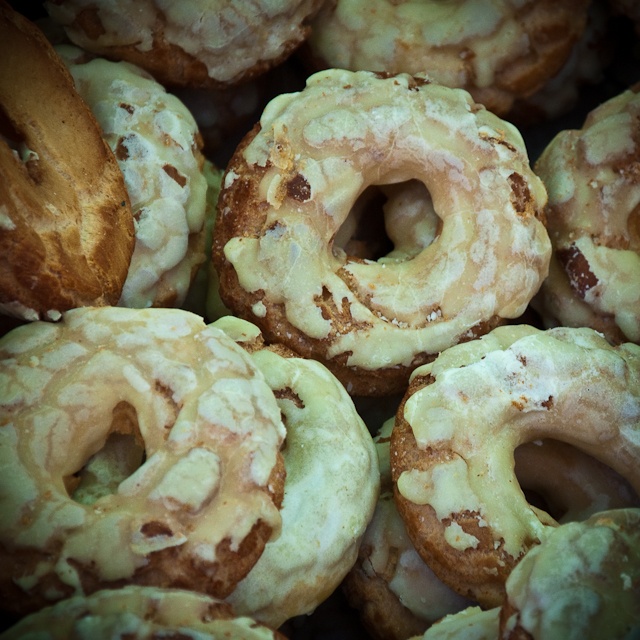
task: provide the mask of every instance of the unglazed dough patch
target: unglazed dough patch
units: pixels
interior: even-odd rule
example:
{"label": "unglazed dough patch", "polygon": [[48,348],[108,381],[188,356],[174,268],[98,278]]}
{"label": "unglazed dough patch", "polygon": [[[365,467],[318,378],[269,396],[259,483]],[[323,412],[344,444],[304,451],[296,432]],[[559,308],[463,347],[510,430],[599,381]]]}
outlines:
{"label": "unglazed dough patch", "polygon": [[72,74],[78,91],[88,103],[102,128],[104,137],[114,153],[124,177],[134,214],[136,242],[129,270],[119,302],[120,306],[139,308],[154,306],[181,306],[196,269],[205,259],[203,234],[205,218],[207,185],[203,172],[203,158],[200,151],[201,140],[195,120],[183,103],[141,69],[124,62],[115,63],[104,59],[82,60],[83,51],[69,46],[59,46],[58,50]]}
{"label": "unglazed dough patch", "polygon": [[[10,487],[0,498],[0,539],[7,553],[41,553],[40,563],[25,569],[19,579],[37,589],[43,577],[54,578],[78,594],[83,594],[83,572],[90,570],[99,582],[130,580],[149,563],[149,552],[180,546],[182,558],[195,558],[193,566],[216,562],[218,545],[225,540],[236,550],[259,520],[278,532],[281,518],[267,489],[285,431],[273,393],[248,355],[220,330],[204,324],[201,318],[185,311],[164,309],[87,308],[66,312],[59,324],[34,323],[15,330],[0,340],[0,425],[0,470],[2,487]],[[99,452],[113,431],[139,438],[147,459],[113,490],[84,504],[74,501],[65,485],[93,454]],[[116,416],[123,405],[129,407],[134,423]]]}
{"label": "unglazed dough patch", "polygon": [[[218,268],[233,269],[241,287],[255,301],[243,312],[260,326],[269,321],[275,305],[282,305],[287,322],[318,346],[319,357],[371,371],[393,367],[410,367],[417,354],[436,353],[457,342],[482,320],[515,317],[522,313],[546,275],[551,245],[538,215],[547,198],[542,182],[531,171],[522,139],[515,127],[474,104],[466,92],[446,88],[404,75],[383,79],[371,73],[331,70],[310,76],[303,92],[276,97],[264,110],[259,129],[229,164],[234,179],[222,190],[217,232],[222,234]],[[424,215],[432,221],[434,214],[443,222],[439,235],[427,246],[416,249],[411,238],[406,239],[411,251],[401,249],[381,261],[355,260],[331,245],[359,195],[370,185],[397,185],[404,183],[420,182],[428,191]],[[226,223],[239,230],[239,222],[257,209],[266,211],[255,232],[225,234]],[[340,312],[339,321],[320,309],[319,299]],[[242,209],[248,186],[252,189],[251,204]],[[398,217],[398,205],[393,204],[388,215]],[[233,303],[232,291],[222,297]]]}

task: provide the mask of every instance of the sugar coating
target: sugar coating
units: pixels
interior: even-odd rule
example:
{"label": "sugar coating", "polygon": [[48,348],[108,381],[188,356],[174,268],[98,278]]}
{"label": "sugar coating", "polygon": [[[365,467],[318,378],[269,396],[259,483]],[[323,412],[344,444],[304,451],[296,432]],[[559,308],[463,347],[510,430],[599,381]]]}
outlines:
{"label": "sugar coating", "polygon": [[[123,0],[97,5],[87,0],[73,0],[62,5],[54,2],[46,2],[48,13],[55,21],[65,27],[73,42],[89,51],[104,52],[113,46],[132,46],[143,52],[151,51],[158,33],[158,22],[162,15],[162,36],[170,44],[180,48],[206,66],[209,77],[220,82],[233,82],[263,60],[275,60],[285,53],[290,42],[300,42],[303,37],[302,23],[318,6],[318,0],[249,0],[242,2],[232,2],[228,0],[205,0],[198,2],[172,2],[168,0]],[[90,37],[74,24],[78,14],[90,7],[95,10],[102,27],[102,34]]]}
{"label": "sugar coating", "polygon": [[195,592],[172,589],[159,589],[151,587],[126,586],[116,590],[104,590],[87,597],[81,596],[72,597],[24,618],[13,627],[2,634],[8,640],[20,638],[37,638],[43,640],[62,640],[70,637],[89,640],[100,637],[125,637],[133,640],[145,638],[175,636],[177,632],[181,638],[199,640],[229,637],[240,640],[264,640],[276,638],[273,631],[245,617],[234,617],[220,601]]}
{"label": "sugar coating", "polygon": [[[252,353],[252,358],[274,392],[288,392],[294,395],[294,400],[285,393],[278,400],[287,431],[286,447],[283,452],[287,474],[282,510],[282,527],[280,537],[268,543],[260,559],[227,599],[238,613],[253,617],[275,629],[291,617],[310,613],[335,590],[355,561],[362,536],[372,516],[379,491],[378,461],[370,434],[344,388],[324,366],[315,361],[298,358],[287,358],[265,349]],[[256,326],[231,316],[216,321],[214,325],[241,342],[256,336]]]}
{"label": "sugar coating", "polygon": [[555,529],[542,544],[530,550],[512,572],[506,582],[507,601],[518,613],[515,622],[535,640],[618,638],[635,637],[640,629],[640,508],[603,511],[582,522],[567,523]]}
{"label": "sugar coating", "polygon": [[[549,193],[548,227],[554,250],[549,277],[535,301],[547,325],[590,326],[608,332],[601,325],[603,319],[610,320],[627,341],[640,342],[640,246],[634,229],[640,204],[640,187],[637,177],[637,158],[640,151],[640,129],[637,124],[640,111],[640,94],[628,90],[602,104],[588,115],[581,129],[563,131],[552,140],[536,163],[536,171],[544,181]],[[580,264],[567,266],[560,253],[568,251],[570,257],[582,256]]]}
{"label": "sugar coating", "polygon": [[114,153],[123,174],[134,214],[136,243],[119,305],[137,308],[153,306],[180,306],[186,295],[194,271],[204,260],[204,242],[197,239],[202,233],[205,218],[207,185],[203,172],[203,159],[199,150],[199,134],[195,120],[183,103],[147,74],[134,66],[123,62],[117,63],[98,58],[87,62],[82,62],[82,52],[74,47],[60,46],[58,50],[71,72],[80,95],[87,101],[102,129],[104,137]]}
{"label": "sugar coating", "polygon": [[[403,417],[410,425],[419,447],[442,452],[443,460],[423,470],[403,471],[398,480],[398,489],[405,498],[417,504],[430,504],[442,522],[456,512],[472,511],[489,527],[496,542],[503,541],[505,551],[517,559],[527,540],[543,540],[550,530],[527,502],[514,474],[513,452],[520,444],[542,438],[553,438],[573,445],[602,461],[625,477],[637,492],[640,488],[637,464],[640,456],[640,347],[630,343],[616,349],[591,329],[553,329],[546,332],[525,325],[498,328],[480,339],[452,347],[432,363],[418,368],[413,376],[433,376],[434,382],[420,388],[406,400]],[[450,533],[446,536],[451,547],[461,551],[474,544],[471,539],[456,537]]]}
{"label": "sugar coating", "polygon": [[[331,70],[310,76],[303,92],[278,96],[264,109],[260,131],[243,151],[244,167],[233,166],[229,169],[249,180],[258,180],[257,196],[267,209],[263,233],[230,238],[223,249],[226,259],[233,265],[243,290],[260,293],[265,303],[284,305],[288,321],[308,336],[325,341],[327,358],[345,356],[347,364],[370,369],[410,364],[417,353],[435,353],[459,341],[461,336],[483,319],[520,315],[546,275],[551,246],[545,230],[534,214],[544,206],[547,196],[541,181],[531,172],[522,138],[513,126],[474,104],[466,92],[414,81],[408,74],[384,80],[372,73]],[[355,262],[331,244],[361,192],[369,185],[394,185],[415,180],[423,183],[431,196],[431,207],[442,221],[442,232],[430,245],[411,255],[399,255],[397,260]],[[343,333],[318,309],[317,300],[325,295],[350,318],[349,330]],[[288,194],[286,186],[293,179],[308,184],[309,198],[300,200]],[[517,202],[512,181],[521,182],[525,202]],[[221,209],[221,216],[249,216],[249,211]],[[234,180],[226,190],[232,192],[242,181]],[[492,175],[490,190],[482,182]]]}
{"label": "sugar coating", "polygon": [[[54,574],[77,593],[83,593],[77,568],[92,566],[101,581],[127,579],[146,563],[149,552],[180,545],[186,554],[215,560],[217,544],[228,538],[236,549],[259,519],[278,529],[281,517],[265,490],[284,434],[279,408],[263,376],[241,348],[219,330],[205,325],[200,317],[181,310],[159,309],[142,310],[106,307],[66,311],[60,324],[36,323],[12,331],[0,341],[0,425],[0,485],[12,488],[0,496],[0,538],[6,549],[50,549],[33,576]],[[112,422],[115,410],[125,404],[132,409],[147,460],[118,485],[116,490],[90,504],[79,504],[65,488],[65,481],[85,465],[89,457],[101,450],[113,429],[136,436],[129,425]],[[243,427],[236,429],[229,418],[234,413]],[[231,383],[239,384],[240,394]],[[218,386],[219,394],[209,391]]]}

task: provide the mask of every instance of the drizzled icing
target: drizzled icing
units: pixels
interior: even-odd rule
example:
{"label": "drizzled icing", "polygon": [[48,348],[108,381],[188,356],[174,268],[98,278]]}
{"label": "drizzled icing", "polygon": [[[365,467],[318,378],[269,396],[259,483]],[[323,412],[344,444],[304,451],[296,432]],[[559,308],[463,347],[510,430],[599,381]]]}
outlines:
{"label": "drizzled icing", "polygon": [[[226,539],[235,550],[260,519],[278,531],[281,518],[266,489],[285,433],[274,395],[246,353],[218,329],[205,326],[201,318],[185,311],[162,309],[85,308],[65,313],[60,324],[35,323],[12,331],[0,343],[0,393],[1,485],[11,490],[2,493],[0,533],[4,549],[41,551],[41,561],[19,578],[28,590],[50,573],[78,593],[82,593],[81,572],[88,566],[100,581],[127,580],[148,563],[149,553],[176,546],[203,567],[216,560],[216,547]],[[113,431],[128,434],[145,448],[146,460],[117,486],[116,491],[85,505],[75,502],[65,484],[101,449]],[[124,405],[132,411],[136,425],[116,417]]]}
{"label": "drizzled icing", "polygon": [[[554,329],[547,332],[521,325],[498,328],[480,339],[451,348],[430,364],[416,369],[414,376],[432,376],[433,382],[419,388],[404,404],[404,418],[410,425],[419,448],[437,452],[434,464],[425,469],[404,471],[397,480],[398,491],[409,501],[432,506],[438,519],[445,522],[453,514],[467,510],[476,514],[481,527],[488,527],[494,541],[501,544],[508,555],[517,558],[533,540],[543,540],[550,531],[548,515],[541,520],[537,511],[532,509],[519,489],[513,470],[513,450],[522,443],[545,437],[558,439],[573,445],[602,461],[628,479],[636,492],[640,491],[640,476],[637,470],[640,455],[640,347],[629,343],[615,349],[591,329]],[[455,535],[444,535],[448,544],[462,552],[473,545],[465,537],[454,544]]]}
{"label": "drizzled icing", "polygon": [[[236,272],[242,289],[254,293],[266,305],[284,305],[287,321],[308,336],[326,345],[326,358],[345,357],[347,365],[370,369],[410,365],[417,353],[435,353],[455,343],[474,326],[493,317],[515,317],[520,315],[546,275],[550,249],[546,231],[536,215],[546,202],[546,189],[530,169],[522,138],[513,126],[474,104],[466,92],[443,87],[404,75],[383,79],[371,73],[330,70],[310,77],[303,92],[278,96],[264,109],[260,130],[230,164],[221,197],[221,217],[240,221],[265,211],[258,231],[227,238],[223,253]],[[331,244],[361,192],[370,185],[398,184],[417,179],[427,187],[435,211],[443,223],[436,241],[409,258],[355,261]],[[326,298],[340,313],[345,329],[321,311],[317,301]],[[234,192],[249,185],[253,193],[245,211]]]}
{"label": "drizzled icing", "polygon": [[589,114],[581,129],[560,132],[547,147],[536,164],[536,169],[549,190],[548,226],[554,250],[550,275],[535,302],[548,325],[591,326],[613,337],[640,343],[640,237],[637,230],[638,208],[640,204],[640,183],[638,179],[638,159],[640,155],[640,128],[637,123],[640,112],[640,94],[629,90],[607,101]]}
{"label": "drizzled icing", "polygon": [[169,93],[149,75],[132,65],[99,59],[83,62],[81,50],[61,45],[58,50],[71,72],[78,91],[90,106],[102,129],[104,137],[114,153],[124,177],[134,213],[136,244],[119,305],[138,308],[153,306],[179,306],[186,296],[193,272],[205,260],[202,232],[205,218],[207,185],[202,169],[203,159],[199,149],[199,134],[195,119],[179,99]]}

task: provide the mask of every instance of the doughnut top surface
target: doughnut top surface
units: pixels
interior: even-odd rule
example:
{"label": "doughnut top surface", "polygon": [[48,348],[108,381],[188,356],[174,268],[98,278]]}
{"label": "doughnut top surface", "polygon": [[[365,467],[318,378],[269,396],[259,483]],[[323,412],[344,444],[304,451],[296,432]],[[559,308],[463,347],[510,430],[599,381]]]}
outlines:
{"label": "doughnut top surface", "polygon": [[[276,399],[247,354],[220,330],[205,325],[200,317],[182,310],[156,309],[83,308],[67,312],[59,324],[36,323],[15,329],[0,341],[0,431],[1,485],[12,489],[0,495],[0,546],[7,567],[12,555],[27,554],[35,560],[10,577],[26,594],[39,591],[56,600],[67,589],[80,594],[124,581],[162,586],[188,585],[193,589],[225,596],[241,577],[219,571],[230,551],[235,566],[255,551],[242,545],[260,521],[276,534],[281,524],[278,506],[283,493],[273,474],[284,432]],[[105,491],[106,479],[99,482],[100,470],[91,459],[109,447],[116,436],[129,436],[129,448],[140,448],[145,456]],[[253,557],[252,567],[264,546],[264,539]],[[53,579],[58,589],[47,587]]]}
{"label": "doughnut top surface", "polygon": [[[331,70],[310,76],[303,92],[278,96],[265,109],[258,128],[235,153],[224,179],[216,236],[218,265],[230,264],[237,274],[238,289],[247,292],[250,301],[242,311],[263,327],[277,311],[298,331],[320,344],[324,357],[368,370],[410,366],[417,354],[435,353],[463,339],[482,320],[519,316],[546,274],[550,251],[548,236],[538,216],[547,199],[543,184],[531,171],[522,138],[514,127],[473,102],[467,92],[431,84],[428,79],[402,75],[389,78],[366,72]],[[417,178],[427,187],[442,228],[435,241],[413,254],[379,260],[357,259],[333,243],[360,194],[369,186],[403,183]],[[233,305],[233,292],[226,304]]]}
{"label": "doughnut top surface", "polygon": [[182,640],[212,640],[220,638],[232,638],[236,640],[285,640],[281,635],[245,617],[236,617],[227,603],[191,591],[137,586],[131,585],[115,590],[103,590],[88,597],[78,596],[70,598],[51,607],[47,607],[25,618],[1,636],[6,640],[15,640],[19,638],[36,637],[42,640],[66,640],[70,638],[92,640],[99,638],[126,638],[130,640],[147,640],[178,637]]}
{"label": "doughnut top surface", "polygon": [[[433,381],[409,397],[404,406],[404,417],[411,427],[419,448],[440,449],[449,453],[428,471],[405,471],[398,480],[398,489],[403,496],[414,503],[432,505],[439,519],[446,521],[451,513],[466,510],[480,514],[485,526],[493,529],[496,542],[502,538],[505,552],[516,558],[531,536],[543,540],[550,530],[518,491],[514,491],[513,452],[520,443],[548,437],[570,443],[604,461],[628,479],[638,492],[640,485],[637,463],[640,452],[640,347],[630,343],[613,348],[597,333],[588,329],[553,329],[546,332],[524,325],[498,328],[480,339],[459,345],[444,352],[432,363],[417,369],[413,374]],[[451,523],[448,539],[451,546],[462,551],[478,544],[476,540]],[[562,429],[567,420],[575,426],[572,430]]]}

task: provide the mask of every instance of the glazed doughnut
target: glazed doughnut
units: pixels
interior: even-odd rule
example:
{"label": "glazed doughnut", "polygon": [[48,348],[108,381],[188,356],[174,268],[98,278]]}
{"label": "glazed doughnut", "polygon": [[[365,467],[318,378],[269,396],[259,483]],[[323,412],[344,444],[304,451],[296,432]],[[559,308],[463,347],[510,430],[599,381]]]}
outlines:
{"label": "glazed doughnut", "polygon": [[87,596],[75,596],[47,607],[24,618],[1,636],[5,640],[16,640],[35,636],[42,640],[66,640],[70,638],[100,640],[110,638],[125,638],[129,640],[142,640],[150,638],[173,638],[205,640],[219,638],[232,638],[236,640],[285,640],[282,635],[248,618],[236,616],[228,604],[205,595],[185,590],[167,589],[131,585],[113,590],[102,590]]}
{"label": "glazed doughnut", "polygon": [[589,326],[604,334],[614,343],[629,341],[640,343],[640,191],[638,156],[640,152],[640,85],[604,102],[588,115],[581,129],[561,131],[548,145],[536,163],[536,171],[544,181],[549,193],[547,212],[548,228],[553,250],[549,276],[533,304],[541,315],[546,326]]}
{"label": "glazed doughnut", "polygon": [[4,2],[0,2],[0,101],[2,116],[0,133],[0,313],[28,320],[58,320],[62,311],[80,306],[116,304],[129,267],[134,244],[133,218],[126,188],[115,158],[102,138],[99,125],[76,90],[72,79],[52,47],[38,29]]}
{"label": "glazed doughnut", "polygon": [[629,342],[615,348],[592,329],[558,328],[544,331],[521,324],[497,328],[483,338],[447,349],[434,362],[417,369],[398,412],[391,440],[391,463],[397,506],[417,551],[445,583],[485,607],[496,606],[502,599],[505,580],[514,565],[530,547],[542,541],[557,524],[551,515],[527,502],[514,474],[514,450],[522,443],[549,438],[570,444],[610,467],[628,481],[636,495],[640,495],[640,437],[640,347]]}
{"label": "glazed doughnut", "polygon": [[559,71],[570,55],[573,46],[585,29],[588,0],[574,0],[560,3],[550,0],[517,2],[513,0],[458,1],[443,3],[436,0],[411,0],[400,3],[389,0],[334,0],[324,4],[312,22],[312,30],[307,43],[313,63],[317,66],[391,73],[427,73],[435,82],[469,91],[474,99],[499,115],[507,115],[515,99],[532,95]]}
{"label": "glazed doughnut", "polygon": [[394,419],[385,421],[374,439],[379,460],[381,493],[372,519],[365,532],[356,562],[346,577],[342,585],[350,605],[358,610],[364,625],[371,637],[380,640],[405,640],[411,636],[423,633],[432,623],[446,615],[466,608],[472,603],[452,590],[438,579],[417,553],[407,534],[393,501],[389,453],[389,442]]}
{"label": "glazed doughnut", "polygon": [[203,174],[202,142],[196,122],[184,104],[141,69],[127,63],[87,58],[82,50],[69,46],[58,46],[57,50],[69,68],[78,91],[92,109],[102,129],[104,137],[117,158],[130,198],[135,221],[136,243],[128,273],[118,305],[136,308],[155,306],[181,306],[198,266],[205,260],[204,245],[207,182]]}
{"label": "glazed doughnut", "polygon": [[52,0],[44,3],[51,18],[63,26],[71,41],[85,50],[116,60],[125,60],[144,68],[165,85],[222,87],[252,78],[277,65],[289,56],[307,37],[309,28],[307,22],[321,4],[321,0],[285,0],[277,2],[232,2],[228,0],[187,0],[176,4],[160,0],[119,0],[107,3],[97,3],[92,0]]}
{"label": "glazed doughnut", "polygon": [[[394,419],[384,423],[374,440],[379,457],[382,492],[372,520],[368,526],[359,551],[358,560],[342,584],[350,604],[359,610],[364,623],[372,637],[381,640],[402,640],[424,631],[443,616],[452,614],[473,604],[442,583],[420,557],[408,536],[393,500],[389,452],[389,445]],[[559,441],[543,440],[523,444],[515,450],[515,474],[526,496],[535,496],[558,522],[587,519],[595,513],[607,509],[640,506],[640,498],[623,479],[606,466],[575,448]]]}
{"label": "glazed doughnut", "polygon": [[640,632],[640,508],[603,511],[582,522],[565,524],[552,531],[541,545],[531,549],[516,566],[507,581],[505,602],[500,611],[500,638],[512,640],[564,640],[569,637],[587,640],[636,638]]}
{"label": "glazed doughnut", "polygon": [[371,436],[344,388],[330,372],[318,362],[299,358],[279,345],[265,347],[258,327],[228,315],[213,324],[246,348],[278,400],[287,433],[283,455],[286,472],[285,491],[281,512],[282,527],[280,536],[267,544],[260,559],[227,599],[236,611],[276,629],[290,618],[311,613],[337,588],[355,561],[363,534],[373,514],[379,491],[378,461]]}
{"label": "glazed doughnut", "polygon": [[35,323],[15,329],[0,341],[0,513],[0,602],[11,611],[22,614],[63,598],[131,584],[189,589],[224,598],[255,563],[270,536],[278,534],[285,473],[279,450],[285,434],[275,397],[246,353],[218,329],[206,326],[201,318],[184,310],[106,308],[71,309],[58,324]]}
{"label": "glazed doughnut", "polygon": [[[303,91],[279,96],[268,104],[258,125],[245,137],[228,165],[219,202],[212,257],[220,278],[220,296],[234,314],[258,324],[268,341],[282,342],[302,356],[321,360],[355,395],[389,395],[404,389],[410,371],[450,345],[481,335],[496,325],[521,314],[546,275],[551,247],[543,224],[538,217],[547,199],[543,185],[530,169],[522,138],[514,127],[473,102],[468,93],[430,83],[427,78],[402,75],[387,78],[373,73],[330,70],[312,75]],[[411,257],[377,261],[349,255],[334,241],[359,196],[370,186],[404,183],[416,179],[426,187],[439,220],[437,239]]]}

